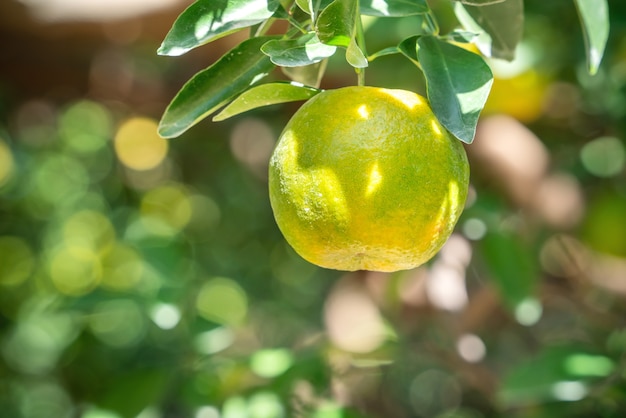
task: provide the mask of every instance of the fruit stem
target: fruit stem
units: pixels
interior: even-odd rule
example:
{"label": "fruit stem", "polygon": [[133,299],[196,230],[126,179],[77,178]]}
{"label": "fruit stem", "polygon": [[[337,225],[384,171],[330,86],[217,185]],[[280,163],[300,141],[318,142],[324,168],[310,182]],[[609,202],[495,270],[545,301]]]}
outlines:
{"label": "fruit stem", "polygon": [[270,18],[261,23],[258,27],[254,35],[255,37],[259,37],[265,35],[270,28],[274,22],[274,18]]}
{"label": "fruit stem", "polygon": [[365,70],[362,68],[355,68],[355,70],[357,74],[357,85],[360,86],[365,86]]}
{"label": "fruit stem", "polygon": [[[356,41],[358,46],[365,57],[367,57],[366,43],[365,39],[364,32],[361,15],[357,13],[356,24]],[[358,86],[365,86],[365,68],[356,68],[358,83]],[[357,1],[357,11],[360,10],[359,7],[358,0]]]}

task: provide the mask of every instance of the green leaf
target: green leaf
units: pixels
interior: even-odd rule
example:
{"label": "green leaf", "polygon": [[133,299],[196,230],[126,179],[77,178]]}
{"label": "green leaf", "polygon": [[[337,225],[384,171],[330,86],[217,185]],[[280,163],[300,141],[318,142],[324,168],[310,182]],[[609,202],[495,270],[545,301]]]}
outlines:
{"label": "green leaf", "polygon": [[309,1],[310,9],[312,10],[312,14],[311,14],[313,22],[317,22],[317,20],[322,11],[326,9],[332,2],[333,4],[333,0],[307,0]]}
{"label": "green leaf", "polygon": [[368,62],[367,59],[358,45],[354,39],[351,39],[350,43],[346,50],[346,59],[351,66],[355,68],[364,68],[368,66]]}
{"label": "green leaf", "polygon": [[271,61],[276,65],[289,67],[304,66],[319,62],[324,59],[333,55],[336,51],[336,47],[321,43],[317,36],[313,31],[297,39],[289,40],[276,40],[270,41],[261,47],[261,51],[270,57]]}
{"label": "green leaf", "polygon": [[328,45],[341,46],[347,48],[354,37],[356,28],[357,10],[358,1],[354,0],[335,0],[320,13],[317,23],[317,33],[320,41]]}
{"label": "green leaf", "polygon": [[335,0],[321,12],[318,19],[316,28],[318,36],[321,42],[328,45],[339,46],[347,48],[346,55],[346,59],[350,65],[356,68],[362,68],[367,67],[368,63],[366,57],[355,41],[356,24],[359,17],[357,12],[358,0]]}
{"label": "green leaf", "polygon": [[567,400],[579,400],[566,398],[575,394],[577,398],[584,397],[588,391],[588,387],[597,380],[610,374],[615,368],[613,361],[609,358],[574,345],[547,347],[537,355],[513,368],[504,378],[497,397],[505,407],[516,407],[552,401]]}
{"label": "green leaf", "polygon": [[328,60],[324,60],[317,63],[300,67],[281,67],[281,71],[291,80],[308,86],[319,87],[321,83],[321,80],[325,72]]}
{"label": "green leaf", "polygon": [[192,49],[229,34],[237,30],[257,24],[271,17],[280,5],[279,0],[197,0],[181,13],[166,36],[157,52],[161,55],[178,56],[183,54]]}
{"label": "green leaf", "polygon": [[[121,373],[115,383],[106,387],[103,391],[98,394],[97,402],[102,407],[120,413],[120,415],[115,414],[110,416],[138,416],[146,406],[158,402],[159,400],[167,390],[167,385],[170,377],[164,369],[146,370],[137,368]],[[127,396],[131,392],[133,396]]]}
{"label": "green leaf", "polygon": [[421,68],[418,60],[417,51],[417,42],[420,37],[419,35],[415,35],[405,39],[398,44],[398,50],[404,55],[411,61],[419,67]]}
{"label": "green leaf", "polygon": [[310,2],[309,0],[297,0],[295,1],[297,5],[301,10],[310,15],[312,14]]}
{"label": "green leaf", "polygon": [[458,30],[456,30],[446,35],[443,39],[448,40],[455,42],[462,43],[471,43],[473,39],[474,39],[480,34],[473,32]]}
{"label": "green leaf", "polygon": [[455,136],[462,141],[469,144],[473,141],[479,115],[483,108],[489,94],[493,80],[493,76],[489,67],[480,56],[464,49],[431,36],[423,36],[416,39],[419,46],[418,53],[418,59],[426,78],[428,97],[434,112],[441,123]]}
{"label": "green leaf", "polygon": [[360,12],[365,15],[384,17],[400,17],[426,13],[430,10],[425,0],[360,0]]}
{"label": "green leaf", "polygon": [[532,296],[538,275],[538,268],[529,249],[524,246],[517,237],[511,234],[502,232],[493,232],[487,234],[481,242],[483,254],[492,278],[506,305],[512,310],[516,308],[519,303]]}
{"label": "green leaf", "polygon": [[[378,51],[370,55],[368,58],[369,61],[373,61],[373,60],[383,56],[392,55],[396,54],[401,53],[401,51],[398,46],[391,46],[393,47],[388,47]],[[415,46],[413,49],[415,50]]]}
{"label": "green leaf", "polygon": [[178,136],[205,117],[245,90],[251,85],[268,74],[274,66],[270,59],[259,50],[261,46],[276,37],[267,36],[248,39],[229,51],[211,66],[193,76],[181,89],[166,109],[159,126],[159,135],[168,138]]}
{"label": "green leaf", "polygon": [[293,83],[269,83],[254,87],[244,92],[213,118],[213,121],[221,121],[244,112],[261,107],[276,104],[297,101],[306,100],[321,92],[321,90]]}
{"label": "green leaf", "polygon": [[494,4],[499,3],[506,1],[507,0],[454,0],[461,3],[474,6],[482,6]]}
{"label": "green leaf", "polygon": [[504,59],[510,61],[514,59],[516,48],[522,37],[524,16],[523,11],[523,0],[507,0],[503,2],[478,7],[469,5],[465,6],[459,3],[455,4],[455,12],[459,20],[467,30],[480,33],[475,44],[485,56]]}
{"label": "green leaf", "polygon": [[583,31],[586,48],[588,72],[592,75],[596,74],[603,56],[609,33],[609,14],[607,0],[575,0]]}

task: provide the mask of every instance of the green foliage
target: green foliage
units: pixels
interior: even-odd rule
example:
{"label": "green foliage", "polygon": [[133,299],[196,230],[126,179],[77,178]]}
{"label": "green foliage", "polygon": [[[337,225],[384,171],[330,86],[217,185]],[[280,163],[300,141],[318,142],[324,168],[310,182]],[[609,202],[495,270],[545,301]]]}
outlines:
{"label": "green foliage", "polygon": [[432,36],[422,36],[417,39],[418,47],[417,59],[421,65],[427,84],[430,104],[442,125],[458,138],[467,143],[472,143],[479,115],[487,99],[493,80],[491,71],[487,65],[478,55]]}
{"label": "green foliage", "polygon": [[455,6],[455,11],[458,18],[465,28],[479,34],[476,43],[481,52],[486,56],[504,59],[510,61],[514,59],[517,46],[522,37],[523,27],[523,0],[507,0],[502,2],[488,3],[484,2],[480,4],[462,6],[459,2]]}
{"label": "green foliage", "polygon": [[259,48],[274,37],[255,37],[243,42],[225,55],[218,61],[206,69],[193,76],[178,93],[162,117],[159,129],[160,134],[165,137],[173,137],[177,136],[246,90],[257,80],[266,76],[274,66],[268,57],[261,52]]}
{"label": "green foliage", "polygon": [[582,25],[586,47],[588,70],[590,74],[596,74],[603,56],[609,33],[609,27],[607,23],[609,19],[609,14],[607,0],[600,0],[595,2],[591,2],[583,0],[575,0],[575,1]]}
{"label": "green foliage", "polygon": [[249,110],[268,105],[304,100],[308,99],[319,93],[318,89],[292,83],[268,83],[251,88],[238,97],[213,118],[214,122],[226,119]]}
{"label": "green foliage", "polygon": [[[102,24],[55,24],[4,25],[8,58],[0,68],[0,416],[10,418],[499,418],[620,418],[626,416],[626,125],[626,2],[609,0],[612,26],[601,65],[591,77],[579,12],[574,1],[524,0],[524,33],[512,62],[469,54],[459,49],[490,44],[482,31],[460,25],[454,8],[505,1],[360,1],[368,63],[366,80],[371,84],[432,94],[432,81],[447,60],[487,62],[494,81],[472,145],[466,147],[472,166],[470,198],[452,239],[430,265],[389,275],[367,272],[345,274],[321,269],[302,260],[285,243],[274,224],[267,196],[267,160],[277,135],[299,104],[323,88],[343,87],[356,73],[344,56],[345,48],[317,43],[314,22],[331,1],[298,0],[295,7],[283,0],[269,18],[240,29],[228,29],[200,50],[176,59],[155,56],[154,26],[163,20],[145,17],[144,32],[131,42],[105,24],[108,36],[91,40],[84,31],[102,34]],[[181,140],[165,141],[155,133],[164,106],[195,70],[206,68],[171,106],[168,130],[181,133]],[[455,97],[439,98],[453,108],[468,99],[457,82],[480,84],[480,74],[457,74],[444,88]],[[315,60],[332,49],[340,52],[307,66],[283,66],[271,60]],[[208,1],[230,11],[245,10],[244,2]],[[189,128],[206,114],[230,119]],[[289,36],[269,35],[288,25]],[[386,17],[392,6],[406,16]],[[431,13],[408,14],[429,4]],[[258,17],[270,14],[262,7],[253,13]],[[46,68],[33,78],[31,68]],[[226,51],[222,60],[210,51]]]}
{"label": "green foliage", "polygon": [[[249,41],[220,60],[219,68],[211,67],[192,78],[171,103],[163,117],[159,132],[164,138],[177,136],[228,102],[264,77],[270,69],[254,54],[260,49],[278,67],[303,67],[317,63],[333,55],[338,47],[345,48],[346,60],[359,76],[359,85],[364,83],[364,70],[373,59],[406,50],[406,42],[385,48],[368,56],[360,15],[383,17],[404,17],[418,15],[423,17],[425,27],[411,38],[425,51],[414,57],[411,51],[407,57],[423,71],[428,89],[428,96],[438,120],[457,138],[468,144],[473,141],[477,121],[490,90],[492,78],[489,68],[478,55],[471,55],[446,43],[460,40],[454,33],[440,35],[436,17],[425,1],[391,0],[372,1],[346,0],[323,1],[303,0],[281,4],[276,0],[223,0],[219,1],[197,1],[184,11],[176,21],[158,51],[161,55],[180,55],[194,48],[244,28],[253,27]],[[478,34],[474,41],[484,56],[512,60],[521,37],[524,17],[522,0],[475,0],[456,2],[454,10],[465,30]],[[595,73],[603,54],[608,34],[608,13],[606,4],[603,0],[598,8],[585,1],[576,1],[585,33],[590,73]],[[287,19],[291,26],[281,39],[269,40],[262,37],[276,19]],[[243,71],[229,71],[228,62],[234,69],[235,65],[244,67]],[[242,52],[246,63],[232,60]],[[264,106],[264,101],[259,99],[258,106]]]}

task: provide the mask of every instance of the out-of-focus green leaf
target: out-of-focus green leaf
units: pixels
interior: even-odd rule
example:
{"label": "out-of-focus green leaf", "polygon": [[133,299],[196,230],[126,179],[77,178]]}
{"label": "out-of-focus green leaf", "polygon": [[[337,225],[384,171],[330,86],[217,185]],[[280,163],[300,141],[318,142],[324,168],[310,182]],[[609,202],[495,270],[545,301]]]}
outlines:
{"label": "out-of-focus green leaf", "polygon": [[519,364],[510,371],[504,379],[498,395],[500,401],[506,407],[512,407],[540,403],[548,401],[576,401],[585,397],[594,381],[607,376],[614,370],[614,362],[608,357],[592,353],[583,348],[575,346],[558,346],[554,347],[547,347],[535,357]]}
{"label": "out-of-focus green leaf", "polygon": [[491,71],[483,59],[478,55],[464,49],[431,36],[422,36],[416,40],[419,46],[418,53],[419,62],[426,78],[428,98],[435,114],[441,123],[454,135],[462,141],[469,144],[473,141],[479,115],[483,108],[488,96],[493,80]]}
{"label": "out-of-focus green leaf", "polygon": [[483,239],[481,248],[491,276],[505,303],[510,309],[514,309],[522,301],[532,296],[538,275],[538,268],[530,250],[522,244],[518,238],[511,234],[497,232],[487,233]]}
{"label": "out-of-focus green leaf", "polygon": [[317,63],[305,66],[297,67],[281,67],[282,72],[293,81],[312,87],[319,87],[327,65],[328,60],[324,60]]}
{"label": "out-of-focus green leaf", "polygon": [[460,3],[455,4],[455,12],[459,20],[467,30],[480,33],[476,43],[481,52],[486,56],[504,59],[510,61],[514,59],[516,48],[522,37],[524,16],[523,9],[523,0],[507,0],[503,2],[477,7],[468,5],[464,6]]}
{"label": "out-of-focus green leaf", "polygon": [[384,17],[400,17],[426,13],[430,10],[425,0],[360,0],[360,12],[365,15]]}
{"label": "out-of-focus green leaf", "polygon": [[260,51],[260,47],[276,37],[267,36],[248,39],[237,46],[227,53],[219,60],[208,68],[196,74],[185,84],[166,109],[159,126],[159,135],[168,138],[178,136],[205,117],[245,90],[255,82],[267,75],[274,65],[267,56]]}
{"label": "out-of-focus green leaf", "polygon": [[584,35],[586,48],[588,69],[589,73],[593,75],[597,72],[604,53],[605,48],[609,33],[609,14],[608,5],[606,0],[575,0]]}
{"label": "out-of-focus green leaf", "polygon": [[499,3],[506,1],[507,0],[453,0],[464,4],[475,6],[484,6]]}
{"label": "out-of-focus green leaf", "polygon": [[178,18],[175,22],[158,50],[158,54],[162,55],[177,56],[181,55],[192,49],[229,34],[237,30],[257,24],[271,17],[280,5],[279,0],[198,0],[190,5]]}
{"label": "out-of-focus green leaf", "polygon": [[469,43],[479,35],[478,33],[460,30],[456,30],[446,35],[444,39],[455,42],[464,43]]}
{"label": "out-of-focus green leaf", "polygon": [[300,9],[310,15],[311,13],[311,8],[310,1],[308,0],[296,0],[296,3]]}
{"label": "out-of-focus green leaf", "polygon": [[335,46],[323,44],[313,31],[296,39],[288,40],[273,40],[268,42],[262,46],[261,51],[270,57],[271,61],[276,65],[289,67],[304,66],[316,63],[333,55],[336,50]]}
{"label": "out-of-focus green leaf", "polygon": [[120,413],[125,417],[136,416],[144,409],[158,400],[165,389],[168,382],[169,374],[163,370],[144,370],[140,371],[132,371],[116,381],[116,384],[106,388],[102,395],[99,404],[107,409],[113,410]]}
{"label": "out-of-focus green leaf", "polygon": [[298,85],[291,83],[268,83],[250,89],[243,93],[213,118],[213,121],[221,121],[244,112],[260,107],[276,104],[295,101],[306,100],[318,94],[320,90],[306,86]]}

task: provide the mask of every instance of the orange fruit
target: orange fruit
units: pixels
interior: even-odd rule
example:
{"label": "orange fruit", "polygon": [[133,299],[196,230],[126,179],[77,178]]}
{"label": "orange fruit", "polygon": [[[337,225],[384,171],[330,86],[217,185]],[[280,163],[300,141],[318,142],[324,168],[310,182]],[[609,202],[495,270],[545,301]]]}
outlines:
{"label": "orange fruit", "polygon": [[450,235],[462,211],[467,194],[469,178],[469,166],[463,146],[441,126],[424,98],[412,92],[371,87],[347,87],[320,93],[304,104],[288,122],[271,157],[269,172],[269,195],[276,221],[286,240],[300,256],[312,263],[327,268],[352,271],[356,270],[395,271],[419,266],[434,256]]}

